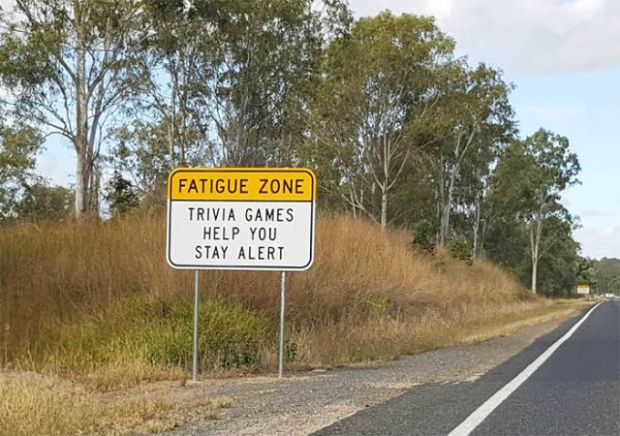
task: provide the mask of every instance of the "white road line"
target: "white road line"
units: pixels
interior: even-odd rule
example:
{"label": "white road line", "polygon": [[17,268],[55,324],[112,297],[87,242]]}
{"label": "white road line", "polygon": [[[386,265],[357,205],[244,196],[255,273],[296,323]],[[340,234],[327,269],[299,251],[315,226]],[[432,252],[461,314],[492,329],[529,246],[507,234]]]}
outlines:
{"label": "white road line", "polygon": [[600,302],[592,308],[566,333],[546,350],[534,361],[506,385],[498,391],[449,433],[448,436],[467,436],[478,426],[504,401],[524,382],[561,346],[564,342],[570,338],[573,334],[602,302]]}

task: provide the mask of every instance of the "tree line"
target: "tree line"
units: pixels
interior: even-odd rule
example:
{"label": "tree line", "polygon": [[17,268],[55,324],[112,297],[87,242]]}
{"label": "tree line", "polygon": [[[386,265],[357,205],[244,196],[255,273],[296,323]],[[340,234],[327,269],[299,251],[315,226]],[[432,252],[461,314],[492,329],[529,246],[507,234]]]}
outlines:
{"label": "tree line", "polygon": [[[579,163],[566,138],[542,128],[523,138],[509,98],[513,85],[505,81],[501,70],[483,63],[474,65],[454,53],[455,41],[441,30],[432,17],[384,12],[373,18],[354,19],[345,0],[141,0],[16,0],[14,11],[0,11],[0,219],[59,217],[70,211],[77,218],[99,215],[102,195],[117,214],[138,206],[161,205],[167,174],[176,166],[309,166],[318,173],[321,209],[342,211],[375,221],[381,228],[391,225],[413,229],[415,246],[423,250],[451,248],[472,261],[484,256],[507,267],[538,293],[564,295],[572,289],[579,269],[578,245],[571,236],[576,219],[561,205],[561,192],[578,181]],[[55,134],[73,147],[77,161],[73,190],[49,186],[33,172],[36,154],[45,140]],[[113,171],[114,176],[102,187],[102,172]]]}
{"label": "tree line", "polygon": [[580,263],[579,268],[578,281],[590,285],[591,292],[601,295],[606,294],[614,294],[620,297],[620,259],[603,257],[597,260],[585,259]]}

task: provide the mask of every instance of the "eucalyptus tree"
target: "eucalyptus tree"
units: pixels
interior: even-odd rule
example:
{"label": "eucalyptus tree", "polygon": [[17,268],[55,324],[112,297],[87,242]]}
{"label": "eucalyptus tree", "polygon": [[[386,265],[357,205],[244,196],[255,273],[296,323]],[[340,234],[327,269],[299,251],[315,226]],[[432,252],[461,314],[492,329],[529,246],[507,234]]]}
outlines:
{"label": "eucalyptus tree", "polygon": [[415,136],[417,124],[436,100],[437,91],[433,79],[435,71],[452,56],[454,42],[439,30],[432,18],[404,14],[400,18],[386,12],[375,17],[359,19],[353,26],[350,36],[334,40],[326,51],[322,83],[314,103],[314,113],[312,134],[323,155],[330,156],[326,163],[333,168],[338,168],[339,175],[333,180],[333,188],[339,191],[343,199],[353,210],[362,212],[385,228],[389,220],[389,197],[404,172],[407,163],[416,149]]}
{"label": "eucalyptus tree", "polygon": [[[440,137],[435,148],[437,178],[439,222],[439,245],[444,246],[450,234],[451,228],[450,221],[457,203],[469,194],[475,214],[473,243],[477,246],[479,235],[481,198],[485,177],[498,148],[511,130],[513,111],[507,99],[511,86],[504,82],[500,72],[483,64],[471,69],[463,60],[458,60],[444,70],[441,80],[439,104],[435,106],[430,127]],[[462,190],[460,199],[455,199],[458,189]]]}
{"label": "eucalyptus tree", "polygon": [[543,234],[540,243],[542,252],[539,262],[536,279],[537,283],[536,292],[555,297],[565,297],[570,296],[577,283],[579,259],[579,243],[574,240],[572,233],[574,226],[573,219],[567,219],[561,216],[552,216],[546,220]]}
{"label": "eucalyptus tree", "polygon": [[42,142],[42,137],[36,130],[30,127],[21,125],[9,125],[0,118],[0,221],[14,215],[16,206],[19,202],[24,186],[28,186],[36,163],[35,158]]}
{"label": "eucalyptus tree", "polygon": [[143,199],[154,196],[153,200],[158,201],[169,171],[177,166],[212,165],[217,164],[212,156],[205,156],[209,150],[208,137],[209,122],[206,103],[212,90],[209,85],[212,78],[214,43],[213,35],[214,31],[213,12],[204,5],[215,7],[215,2],[173,0],[143,2],[143,20],[146,30],[141,42],[141,56],[137,58],[145,74],[140,99],[134,100],[134,110],[139,116],[119,127],[115,132],[116,144],[110,157],[116,172],[129,173]]}
{"label": "eucalyptus tree", "polygon": [[138,60],[143,28],[141,2],[132,0],[16,0],[12,15],[2,11],[0,37],[0,95],[12,105],[15,117],[43,127],[46,134],[57,134],[63,136],[73,145],[77,157],[74,213],[78,217],[88,213],[96,213],[98,193],[97,168],[103,144],[107,139],[112,125],[122,119],[128,100],[139,91],[143,76]]}
{"label": "eucalyptus tree", "polygon": [[[295,159],[295,146],[305,138],[304,115],[308,93],[312,91],[318,72],[317,65],[323,42],[321,13],[313,7],[316,2],[310,0],[256,0],[243,2],[219,1],[213,11],[213,46],[210,88],[207,103],[211,125],[210,138],[218,152],[219,161],[226,165],[275,165],[292,164]],[[331,8],[340,3],[331,1],[325,6]]]}
{"label": "eucalyptus tree", "polygon": [[570,151],[568,138],[541,129],[522,141],[515,141],[509,145],[502,155],[492,179],[492,193],[495,207],[512,216],[524,225],[529,241],[528,253],[531,263],[531,292],[537,293],[538,266],[541,257],[557,242],[558,238],[545,238],[543,230],[553,220],[559,220],[571,224],[572,217],[560,202],[562,193],[569,187],[578,183],[577,174],[581,170],[577,156]]}
{"label": "eucalyptus tree", "polygon": [[[216,2],[174,0],[162,2],[145,2],[145,10],[151,31],[145,43],[145,63],[149,72],[146,89],[148,98],[139,102],[141,107],[149,112],[148,121],[141,120],[133,126],[136,130],[150,131],[151,136],[157,136],[165,145],[169,168],[197,163],[198,155],[205,149],[208,126],[205,104],[210,94],[209,84],[213,76],[212,72],[214,67],[213,58],[215,44],[213,15]],[[202,164],[214,164],[212,159]]]}
{"label": "eucalyptus tree", "polygon": [[346,31],[348,12],[345,3],[339,0],[255,0],[240,2],[217,0],[195,0],[190,2],[178,0],[167,2],[147,2],[145,11],[150,31],[144,42],[144,66],[150,73],[146,81],[146,93],[138,105],[143,116],[118,132],[119,145],[116,156],[129,168],[144,194],[162,185],[169,168],[179,165],[220,165],[241,166],[290,165],[299,161],[299,146],[307,137],[306,118],[308,96],[314,90],[322,46],[330,35]]}

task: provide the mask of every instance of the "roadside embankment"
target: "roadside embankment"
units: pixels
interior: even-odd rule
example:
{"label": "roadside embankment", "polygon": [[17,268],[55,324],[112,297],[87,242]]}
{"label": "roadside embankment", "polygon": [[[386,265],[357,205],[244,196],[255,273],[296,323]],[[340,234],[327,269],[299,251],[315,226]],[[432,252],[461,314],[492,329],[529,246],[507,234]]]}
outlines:
{"label": "roadside embankment", "polygon": [[[184,380],[191,360],[192,272],[172,270],[164,261],[165,223],[162,216],[139,216],[108,221],[22,224],[0,227],[0,363],[14,372],[0,374],[16,380],[15,371],[31,371],[69,383],[80,392],[112,395],[120,388],[161,380]],[[569,309],[564,304],[532,297],[502,269],[483,261],[469,265],[441,253],[433,257],[411,250],[409,232],[398,230],[382,231],[371,223],[346,217],[324,216],[317,223],[316,262],[309,271],[289,274],[287,302],[287,368],[297,370],[390,360],[405,355],[465,342],[483,340]],[[272,372],[277,362],[278,273],[260,272],[209,271],[204,273],[201,310],[201,368],[206,377]],[[82,397],[69,394],[66,411],[79,406]],[[20,385],[11,381],[8,388],[17,395]],[[6,409],[0,408],[0,421],[6,419]],[[140,416],[149,416],[148,406]],[[12,397],[5,391],[2,398]]]}

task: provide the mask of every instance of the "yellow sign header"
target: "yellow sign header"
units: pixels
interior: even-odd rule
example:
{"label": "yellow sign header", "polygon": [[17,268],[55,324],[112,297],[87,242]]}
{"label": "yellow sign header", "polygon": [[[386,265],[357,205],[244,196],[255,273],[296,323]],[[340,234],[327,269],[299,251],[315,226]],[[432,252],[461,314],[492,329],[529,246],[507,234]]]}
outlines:
{"label": "yellow sign header", "polygon": [[316,199],[316,176],[311,170],[303,168],[177,168],[171,172],[168,178],[168,200],[230,201],[312,201]]}

